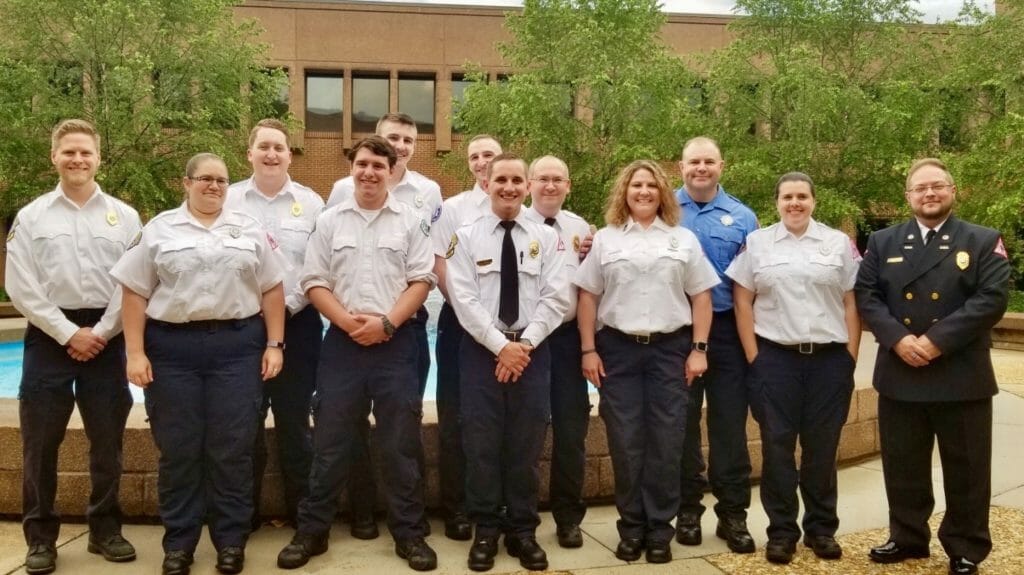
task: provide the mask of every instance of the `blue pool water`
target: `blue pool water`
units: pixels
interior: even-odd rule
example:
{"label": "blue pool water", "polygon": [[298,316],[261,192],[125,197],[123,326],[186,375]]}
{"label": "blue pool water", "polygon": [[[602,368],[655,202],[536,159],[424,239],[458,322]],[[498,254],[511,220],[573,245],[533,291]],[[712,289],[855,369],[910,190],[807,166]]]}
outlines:
{"label": "blue pool water", "polygon": [[[0,343],[0,398],[17,398],[22,372],[23,342],[14,342]],[[427,307],[430,312],[430,319],[428,323],[428,336],[431,359],[431,367],[424,395],[425,399],[432,400],[436,397],[436,360],[434,356],[434,351],[436,339],[436,327],[441,301],[440,295],[436,291],[432,291],[427,303]],[[129,385],[130,389],[136,402],[143,402],[143,392],[139,387]]]}

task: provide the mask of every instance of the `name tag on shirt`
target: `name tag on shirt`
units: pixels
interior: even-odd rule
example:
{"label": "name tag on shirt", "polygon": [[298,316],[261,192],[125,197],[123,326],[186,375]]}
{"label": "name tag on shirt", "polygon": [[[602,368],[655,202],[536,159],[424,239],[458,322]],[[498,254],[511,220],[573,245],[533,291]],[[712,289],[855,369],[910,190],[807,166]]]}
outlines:
{"label": "name tag on shirt", "polygon": [[901,256],[897,256],[895,257],[891,257],[887,259],[887,263],[900,263],[904,261],[904,258]]}
{"label": "name tag on shirt", "polygon": [[476,262],[476,265],[483,267],[491,264],[493,260],[491,259],[483,259],[485,260],[480,260]]}

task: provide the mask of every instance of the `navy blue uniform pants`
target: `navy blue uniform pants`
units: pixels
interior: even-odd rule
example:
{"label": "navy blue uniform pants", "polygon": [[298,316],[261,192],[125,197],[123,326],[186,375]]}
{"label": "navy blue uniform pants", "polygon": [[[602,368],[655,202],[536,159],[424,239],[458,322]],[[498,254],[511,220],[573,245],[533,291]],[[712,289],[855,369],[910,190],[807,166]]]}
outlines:
{"label": "navy blue uniform pants", "polygon": [[[466,462],[466,509],[470,520],[475,523],[477,536],[497,536],[503,531],[513,537],[533,536],[538,525],[539,462],[549,421],[551,356],[546,340],[533,350],[530,363],[516,382],[499,383],[495,376],[496,361],[493,354],[470,337],[462,340],[460,358],[462,425]],[[500,510],[503,504],[507,507],[504,518]]]}
{"label": "navy blue uniform pants", "polygon": [[[836,455],[842,428],[847,418],[854,384],[853,375],[855,365],[844,344],[824,348],[811,355],[781,348],[759,337],[758,354],[750,368],[751,402],[761,430],[763,462],[761,485],[761,501],[770,521],[766,532],[769,538],[796,542],[802,534],[797,522],[799,508],[797,489],[804,504],[803,533],[810,536],[833,536],[838,528]],[[798,439],[802,450],[799,470],[794,459]]]}
{"label": "navy blue uniform pants", "polygon": [[154,380],[145,390],[146,406],[154,439],[160,452],[158,484],[160,517],[165,528],[163,547],[165,552],[176,550],[194,551],[205,519],[215,548],[244,546],[250,532],[253,513],[252,487],[253,467],[253,450],[262,401],[261,362],[266,342],[266,332],[262,318],[254,316],[247,319],[170,324],[149,320],[145,332],[145,349],[152,366]]}
{"label": "navy blue uniform pants", "polygon": [[587,433],[591,407],[587,382],[582,373],[578,324],[575,320],[563,324],[550,335],[547,340],[551,355],[551,401],[552,455],[549,486],[551,512],[558,526],[581,523],[586,513],[586,506],[582,498],[586,461],[585,441]]}
{"label": "navy blue uniform pants", "polygon": [[439,313],[435,353],[437,364],[436,400],[439,436],[439,458],[440,500],[443,514],[446,518],[465,511],[466,460],[463,443],[460,410],[460,347],[465,334],[451,306],[445,301]]}
{"label": "navy blue uniform pants", "polygon": [[[63,440],[72,411],[77,402],[86,435],[90,441],[89,464],[91,486],[87,514],[90,531],[99,538],[121,532],[121,512],[118,495],[122,466],[122,446],[125,423],[133,401],[127,387],[123,337],[119,335],[109,341],[105,349],[94,359],[84,362],[72,359],[65,348],[35,326],[29,324],[25,334],[23,372],[19,393],[20,428],[23,445],[23,528],[26,541],[29,545],[41,543],[55,544],[60,529],[60,517],[54,508],[57,486],[58,449]],[[93,326],[102,316],[104,309],[92,310],[63,310],[68,319],[80,326]]]}
{"label": "navy blue uniform pants", "polygon": [[298,532],[320,535],[328,532],[337,511],[337,499],[350,477],[354,450],[362,441],[357,431],[371,409],[376,421],[376,435],[382,460],[390,532],[397,541],[422,535],[423,501],[420,490],[421,479],[417,457],[422,450],[420,430],[422,406],[417,375],[417,345],[413,325],[402,325],[388,341],[373,346],[361,346],[336,326],[330,327],[324,340],[313,402],[314,426],[314,455],[309,484],[309,495],[298,506]]}
{"label": "navy blue uniform pants", "polygon": [[[690,389],[691,395],[683,448],[680,514],[701,516],[706,508],[700,503],[709,479],[716,500],[715,511],[718,517],[745,519],[751,498],[750,474],[751,466],[747,443],[746,426],[748,414],[748,402],[746,381],[747,363],[738,335],[733,310],[714,313],[709,340],[708,370],[703,377],[696,379]],[[707,423],[709,450],[707,480],[704,475],[705,464],[701,448],[701,417],[705,394],[707,398]]]}
{"label": "navy blue uniform pants", "polygon": [[268,411],[273,410],[277,453],[284,489],[285,512],[288,518],[294,521],[298,503],[308,493],[308,479],[312,456],[312,445],[310,421],[310,401],[313,393],[322,340],[323,328],[319,313],[312,305],[308,305],[285,323],[284,365],[280,374],[264,383],[260,422],[258,426],[254,455],[253,499],[255,515],[258,519],[262,488],[262,483],[267,461],[266,430],[265,422]]}
{"label": "navy blue uniform pants", "polygon": [[[348,485],[350,507],[353,517],[369,517],[373,515],[377,498],[377,491],[373,469],[370,444],[369,405],[365,416],[358,430],[360,441],[353,449],[353,465]],[[413,331],[416,344],[416,372],[419,384],[419,393],[421,400],[425,390],[431,364],[427,332],[427,323],[429,315],[425,307],[421,306],[415,315],[406,322]],[[425,477],[425,462],[422,450],[417,456],[421,477]],[[423,492],[424,488],[422,484],[419,489]]]}
{"label": "navy blue uniform pants", "polygon": [[879,429],[885,485],[889,506],[890,538],[902,546],[927,547],[930,537],[928,520],[934,508],[932,485],[932,448],[937,441],[942,466],[946,511],[938,531],[938,538],[949,557],[965,557],[976,563],[985,559],[993,546],[989,526],[989,510],[991,493],[992,400],[933,402],[905,402],[879,396]]}
{"label": "navy blue uniform pants", "polygon": [[634,538],[656,543],[669,543],[674,533],[672,524],[681,503],[679,495],[682,451],[684,439],[682,430],[686,429],[687,407],[690,395],[686,387],[684,370],[691,343],[691,331],[686,328],[646,345],[607,329],[600,330],[596,337],[596,346],[606,373],[600,392],[599,412],[606,426],[615,480],[615,503],[620,516],[617,525],[621,539]]}

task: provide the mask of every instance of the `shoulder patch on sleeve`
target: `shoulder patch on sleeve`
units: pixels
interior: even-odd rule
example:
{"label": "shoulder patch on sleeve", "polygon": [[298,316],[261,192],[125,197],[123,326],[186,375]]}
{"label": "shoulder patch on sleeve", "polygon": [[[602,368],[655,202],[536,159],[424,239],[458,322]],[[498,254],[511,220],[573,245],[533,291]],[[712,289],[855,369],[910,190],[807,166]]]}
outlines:
{"label": "shoulder patch on sleeve", "polygon": [[[1001,235],[997,241],[997,242],[993,253],[1005,259],[1008,259],[1008,254],[1003,241]],[[13,229],[11,233],[13,236]]]}
{"label": "shoulder patch on sleeve", "polygon": [[15,238],[15,234],[21,220],[16,218],[7,236],[7,242],[11,241]]}
{"label": "shoulder patch on sleeve", "polygon": [[457,235],[453,234],[451,238],[450,243],[447,250],[445,255],[445,259],[450,259],[455,253],[456,247],[458,243]]}
{"label": "shoulder patch on sleeve", "polygon": [[442,207],[443,206],[439,205],[436,209],[432,214],[430,223],[433,224],[440,218],[442,211]]}
{"label": "shoulder patch on sleeve", "polygon": [[141,242],[143,231],[139,230],[133,239],[127,247],[127,251],[137,246]]}
{"label": "shoulder patch on sleeve", "polygon": [[420,222],[419,228],[423,235],[429,237],[430,233],[430,225],[426,221],[421,219]]}

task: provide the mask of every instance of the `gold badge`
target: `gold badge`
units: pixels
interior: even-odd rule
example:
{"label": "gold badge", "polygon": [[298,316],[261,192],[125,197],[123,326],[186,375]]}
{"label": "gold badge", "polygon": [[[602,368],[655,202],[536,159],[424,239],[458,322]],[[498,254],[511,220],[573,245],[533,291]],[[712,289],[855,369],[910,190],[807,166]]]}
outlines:
{"label": "gold badge", "polygon": [[581,243],[579,235],[574,235],[572,239],[572,244],[574,252],[578,252],[580,251]]}
{"label": "gold badge", "polygon": [[13,240],[15,236],[15,232],[19,224],[20,220],[16,219],[9,232],[7,238],[7,242],[9,242]]}
{"label": "gold badge", "polygon": [[970,256],[968,252],[964,251],[958,251],[956,254],[956,263],[957,267],[961,270],[965,270],[969,267],[970,263]]}
{"label": "gold badge", "polygon": [[116,226],[118,223],[118,217],[115,211],[111,211],[107,213],[106,218],[107,223],[111,226]]}
{"label": "gold badge", "polygon": [[480,260],[476,262],[477,265],[482,267],[487,266],[491,264],[493,260],[491,259],[483,259],[485,260]]}
{"label": "gold badge", "polygon": [[303,213],[303,206],[297,201],[292,204],[291,209],[291,213],[293,217],[301,217]]}
{"label": "gold badge", "polygon": [[540,250],[540,246],[538,240],[532,240],[529,245],[529,255],[531,259],[535,259],[539,256]]}
{"label": "gold badge", "polygon": [[454,255],[456,247],[458,242],[456,234],[453,234],[444,259],[450,259]]}

